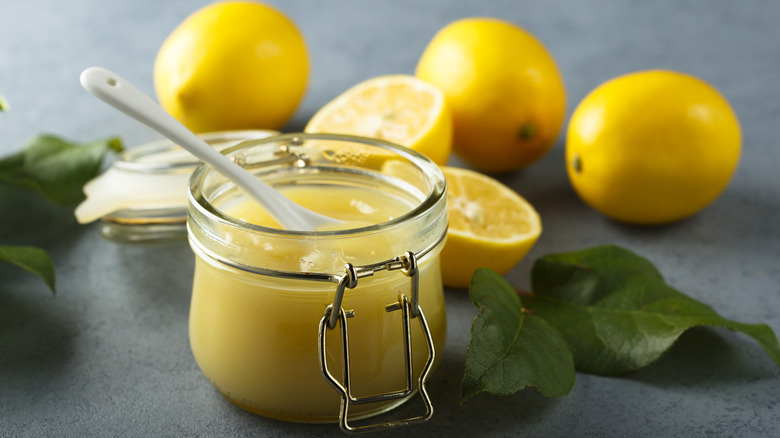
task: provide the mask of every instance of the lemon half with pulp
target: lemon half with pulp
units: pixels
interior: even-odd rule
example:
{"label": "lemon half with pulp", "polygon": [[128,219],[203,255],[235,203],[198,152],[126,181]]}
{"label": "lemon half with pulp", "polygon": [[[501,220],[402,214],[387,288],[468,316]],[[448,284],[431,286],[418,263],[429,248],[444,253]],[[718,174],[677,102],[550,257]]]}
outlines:
{"label": "lemon half with pulp", "polygon": [[445,165],[451,152],[452,132],[451,115],[440,90],[410,75],[387,75],[366,80],[352,87],[321,108],[310,120],[305,128],[305,132],[347,134],[380,139],[416,150],[440,165]]}
{"label": "lemon half with pulp", "polygon": [[503,275],[516,265],[523,258],[536,242],[543,230],[540,218],[534,207],[515,191],[489,176],[471,170],[452,167],[442,167],[448,185],[447,193],[449,224],[446,243],[441,255],[442,275],[444,284],[451,287],[463,288],[468,286],[474,270],[481,267],[487,267]]}

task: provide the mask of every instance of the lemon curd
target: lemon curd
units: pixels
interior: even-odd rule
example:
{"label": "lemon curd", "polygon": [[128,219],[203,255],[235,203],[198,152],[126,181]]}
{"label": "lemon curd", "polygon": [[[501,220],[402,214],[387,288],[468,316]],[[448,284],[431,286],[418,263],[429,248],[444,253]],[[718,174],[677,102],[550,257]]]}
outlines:
{"label": "lemon curd", "polygon": [[[339,150],[345,143],[334,136],[314,134],[295,138],[310,159],[304,167],[288,168],[277,166],[260,176],[302,206],[346,222],[340,229],[305,232],[281,230],[263,210],[204,165],[191,179],[188,230],[196,259],[189,324],[191,349],[201,370],[224,396],[240,407],[262,415],[291,421],[322,422],[338,420],[341,396],[324,378],[319,359],[318,334],[327,307],[333,303],[338,281],[349,263],[362,272],[354,288],[346,288],[341,308],[354,316],[348,318],[350,386],[353,396],[362,397],[403,390],[406,382],[403,312],[387,310],[402,294],[411,299],[411,278],[398,269],[382,268],[366,273],[361,267],[381,265],[407,252],[418,255],[419,299],[436,351],[443,352],[446,324],[439,258],[446,226],[446,203],[442,171],[421,155],[385,144],[364,144],[352,138],[348,144],[352,159],[358,146],[361,160],[344,159]],[[345,383],[341,335],[339,327],[327,330],[325,355],[329,369],[338,381]],[[411,322],[414,385],[429,358],[426,339],[417,322]],[[289,140],[289,135],[239,145],[228,155],[259,157]],[[389,410],[409,397],[395,400],[356,405],[348,410],[353,419]],[[404,180],[382,172],[389,151],[400,156],[392,168],[404,167]],[[305,148],[312,138],[318,139],[316,147]]]}

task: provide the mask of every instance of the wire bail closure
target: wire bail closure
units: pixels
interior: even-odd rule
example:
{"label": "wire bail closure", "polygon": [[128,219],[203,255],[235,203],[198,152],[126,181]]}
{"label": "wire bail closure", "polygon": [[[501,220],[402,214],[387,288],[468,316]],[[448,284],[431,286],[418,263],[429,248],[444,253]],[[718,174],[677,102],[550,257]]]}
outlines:
{"label": "wire bail closure", "polygon": [[[344,290],[356,288],[359,278],[372,275],[375,270],[361,270],[348,263],[345,267],[345,273],[339,279],[333,303],[327,306],[319,325],[319,350],[320,367],[326,381],[341,394],[341,403],[339,418],[341,430],[352,433],[399,427],[421,423],[430,419],[433,414],[433,408],[425,386],[435,358],[435,350],[429,326],[419,302],[419,279],[416,256],[411,252],[407,252],[383,266],[388,270],[399,270],[411,279],[411,300],[403,293],[399,294],[398,301],[386,304],[384,309],[388,312],[402,310],[402,325],[404,335],[406,376],[404,389],[362,397],[355,397],[352,393],[347,319],[355,316],[354,311],[342,309]],[[425,413],[420,416],[361,426],[353,426],[349,424],[349,406],[354,405],[395,400],[407,397],[414,392],[413,381],[413,358],[410,324],[410,319],[417,319],[425,337],[428,350],[428,358],[417,380],[417,387],[425,406]],[[341,326],[341,336],[343,360],[343,384],[331,373],[327,361],[327,332],[336,328],[337,324]]]}

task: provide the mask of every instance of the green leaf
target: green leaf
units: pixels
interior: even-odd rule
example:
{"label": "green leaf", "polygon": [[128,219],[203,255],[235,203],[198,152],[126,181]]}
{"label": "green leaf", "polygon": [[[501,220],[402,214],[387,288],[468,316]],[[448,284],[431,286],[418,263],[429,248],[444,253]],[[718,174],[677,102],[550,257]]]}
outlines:
{"label": "green leaf", "polygon": [[55,290],[55,270],[51,260],[47,252],[39,248],[28,246],[8,246],[0,245],[0,263],[5,262],[9,262],[31,273],[39,276],[54,293]]}
{"label": "green leaf", "polygon": [[707,305],[688,297],[668,285],[657,270],[649,261],[626,249],[616,246],[602,246],[564,254],[550,255],[537,260],[531,274],[533,295],[523,300],[526,307],[558,329],[565,338],[572,352],[577,369],[595,374],[614,375],[635,371],[656,361],[678,338],[684,331],[696,326],[719,326],[746,334],[758,342],[780,368],[780,346],[774,332],[765,324],[744,324],[723,318]]}
{"label": "green leaf", "polygon": [[490,270],[482,268],[475,271],[472,277],[469,293],[473,302],[481,311],[472,324],[471,335],[467,352],[465,372],[461,390],[461,403],[479,392],[486,391],[496,395],[508,395],[529,386],[536,387],[540,393],[546,396],[562,396],[569,393],[575,383],[575,374],[572,356],[563,339],[557,330],[538,317],[524,313],[520,298],[511,286],[498,274]]}
{"label": "green leaf", "polygon": [[9,105],[7,101],[3,96],[4,95],[0,94],[0,111],[3,111],[9,109]]}
{"label": "green leaf", "polygon": [[0,159],[0,182],[32,188],[54,203],[65,205],[76,204],[85,197],[82,191],[83,185],[99,173],[105,155],[109,150],[122,151],[122,141],[116,137],[82,144],[73,143],[52,135],[41,135],[34,138],[18,153]]}

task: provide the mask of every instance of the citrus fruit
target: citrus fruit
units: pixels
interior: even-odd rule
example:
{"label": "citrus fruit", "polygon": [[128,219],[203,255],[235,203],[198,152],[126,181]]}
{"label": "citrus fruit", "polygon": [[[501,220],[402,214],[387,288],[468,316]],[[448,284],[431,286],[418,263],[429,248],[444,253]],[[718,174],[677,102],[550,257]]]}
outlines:
{"label": "citrus fruit", "polygon": [[304,39],[296,27],[285,15],[268,5],[249,1],[222,1],[208,5],[190,15],[169,35],[158,52],[154,66],[154,82],[157,95],[162,107],[192,130],[198,132],[256,128],[265,129],[278,129],[290,118],[304,94],[308,80],[309,62]]}
{"label": "citrus fruit", "polygon": [[571,117],[566,138],[566,165],[571,184],[582,199],[593,208],[614,219],[637,224],[658,224],[671,222],[693,215],[714,200],[726,187],[738,163],[741,149],[740,125],[728,102],[716,89],[699,79],[683,73],[661,70],[651,70],[624,75],[606,82],[595,89],[580,102]]}
{"label": "citrus fruit", "polygon": [[436,34],[425,49],[416,67],[416,76],[442,89],[453,115],[454,138],[453,151],[478,170],[493,173],[512,171],[528,165],[543,156],[555,142],[563,122],[565,110],[565,93],[563,81],[552,56],[534,36],[511,23],[492,18],[466,18],[447,25]]}
{"label": "citrus fruit", "polygon": [[449,224],[446,242],[441,254],[442,277],[445,285],[453,287],[468,287],[473,270],[482,267],[487,267],[503,275],[518,263],[527,253],[541,234],[542,228],[539,216],[533,207],[519,194],[493,178],[472,170],[452,167],[442,167],[447,183],[447,193]]}
{"label": "citrus fruit", "polygon": [[440,90],[410,75],[388,75],[369,79],[352,87],[321,108],[311,119],[305,128],[305,132],[334,133],[355,135],[382,139],[418,151],[440,165],[445,165],[451,152],[452,132],[451,115]]}

